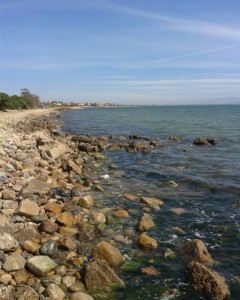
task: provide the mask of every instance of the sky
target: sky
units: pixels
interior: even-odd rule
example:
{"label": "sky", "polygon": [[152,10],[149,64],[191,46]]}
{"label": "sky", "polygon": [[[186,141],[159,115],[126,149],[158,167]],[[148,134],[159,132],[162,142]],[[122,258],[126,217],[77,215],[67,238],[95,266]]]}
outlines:
{"label": "sky", "polygon": [[174,105],[183,104],[240,104],[240,0],[95,0],[0,0],[0,91],[11,95],[15,94],[19,95],[22,88],[28,88],[31,92],[40,96],[41,101],[90,102],[124,104]]}

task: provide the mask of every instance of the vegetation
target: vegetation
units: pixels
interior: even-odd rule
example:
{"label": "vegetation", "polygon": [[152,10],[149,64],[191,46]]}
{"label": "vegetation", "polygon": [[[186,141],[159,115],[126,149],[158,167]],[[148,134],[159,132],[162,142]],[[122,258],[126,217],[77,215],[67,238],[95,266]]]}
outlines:
{"label": "vegetation", "polygon": [[5,110],[20,109],[24,109],[35,108],[40,106],[40,101],[38,96],[31,93],[30,92],[28,89],[22,89],[21,92],[20,96],[16,95],[9,96],[8,94],[0,92],[0,110]]}

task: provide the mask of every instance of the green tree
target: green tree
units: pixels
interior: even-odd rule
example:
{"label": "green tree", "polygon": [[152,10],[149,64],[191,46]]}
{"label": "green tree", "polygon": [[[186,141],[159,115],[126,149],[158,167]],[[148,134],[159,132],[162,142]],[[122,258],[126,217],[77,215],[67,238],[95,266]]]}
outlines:
{"label": "green tree", "polygon": [[7,105],[8,103],[10,98],[8,94],[4,93],[1,92],[0,95],[0,110],[4,110],[7,109]]}
{"label": "green tree", "polygon": [[28,89],[24,88],[25,89],[21,89],[21,97],[26,100],[29,108],[36,108],[40,106],[40,103],[39,96],[36,95],[31,93],[30,92]]}

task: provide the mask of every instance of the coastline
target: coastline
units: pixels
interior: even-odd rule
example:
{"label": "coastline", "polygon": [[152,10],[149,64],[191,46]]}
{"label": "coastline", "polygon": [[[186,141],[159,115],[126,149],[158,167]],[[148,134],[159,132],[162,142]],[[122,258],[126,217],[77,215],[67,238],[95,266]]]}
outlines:
{"label": "coastline", "polygon": [[[160,199],[130,195],[121,195],[128,201],[138,201],[142,203],[143,214],[137,222],[135,231],[130,233],[129,238],[119,235],[113,239],[108,234],[107,225],[116,223],[122,222],[129,217],[129,212],[119,207],[104,207],[99,208],[98,199],[92,196],[97,193],[104,193],[104,184],[112,184],[106,175],[96,177],[98,166],[107,161],[103,151],[107,148],[108,137],[93,138],[86,136],[75,136],[67,135],[58,130],[61,119],[53,120],[48,117],[51,113],[58,113],[59,108],[14,112],[3,112],[0,124],[0,135],[2,139],[0,146],[0,192],[1,204],[0,227],[2,235],[0,239],[0,246],[2,261],[0,298],[7,294],[9,299],[40,299],[52,299],[72,299],[101,299],[107,295],[112,286],[119,287],[125,287],[120,274],[120,267],[131,268],[131,263],[116,246],[116,241],[124,245],[133,245],[154,254],[159,245],[149,232],[154,225],[150,214],[146,213],[159,209],[164,204]],[[157,141],[134,142],[130,141],[123,144],[127,152],[146,151],[146,145]],[[146,266],[141,272],[150,276],[158,275],[158,270]],[[191,254],[189,249],[198,247],[208,253],[203,244],[197,245],[193,243],[185,250]],[[221,295],[227,295],[228,291],[221,278]],[[121,149],[123,141],[111,144],[112,149]],[[198,266],[201,272],[210,272],[203,269]],[[207,262],[212,260],[207,254]],[[108,168],[114,169],[115,165]]]}

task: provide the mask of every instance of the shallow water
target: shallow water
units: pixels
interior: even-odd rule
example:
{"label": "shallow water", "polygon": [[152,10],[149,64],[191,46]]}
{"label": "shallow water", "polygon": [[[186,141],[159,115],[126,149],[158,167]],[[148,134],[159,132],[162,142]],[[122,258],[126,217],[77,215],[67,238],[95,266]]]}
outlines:
{"label": "shallow water", "polygon": [[[240,143],[240,105],[222,106],[184,106],[162,107],[141,107],[97,109],[63,111],[64,131],[74,134],[107,135],[125,135],[134,134],[154,138],[158,138],[163,141],[164,147],[154,150],[148,154],[131,154],[124,151],[107,151],[108,162],[118,165],[118,170],[109,171],[106,165],[99,169],[99,175],[107,172],[114,184],[104,186],[105,192],[96,194],[99,203],[99,207],[113,205],[118,208],[128,209],[131,218],[114,225],[115,230],[127,237],[131,238],[128,234],[128,228],[135,229],[138,218],[142,212],[142,204],[125,200],[122,196],[125,193],[161,198],[165,202],[160,211],[151,212],[156,226],[149,234],[158,240],[159,246],[157,250],[153,252],[140,251],[134,239],[132,245],[117,244],[133,261],[141,261],[142,266],[153,266],[161,272],[158,276],[141,275],[140,266],[133,271],[122,271],[121,275],[127,283],[127,289],[119,290],[110,299],[169,299],[162,294],[167,288],[178,289],[181,293],[178,299],[201,299],[201,297],[185,279],[184,264],[179,254],[179,245],[187,239],[199,238],[207,244],[212,256],[216,262],[213,268],[225,276],[231,290],[231,300],[240,298],[240,285],[236,283],[235,277],[240,275],[239,253],[240,247],[240,209],[235,206],[236,201],[240,201],[240,161],[239,157]],[[193,146],[192,141],[197,137],[213,137],[216,141],[216,147],[201,147]],[[169,211],[175,207],[183,207],[187,212],[181,216],[175,216]],[[167,259],[163,256],[168,247],[176,253],[176,257]],[[184,230],[186,235],[178,235],[171,228],[177,226]],[[180,141],[169,140],[170,135],[181,137]],[[177,187],[170,186],[168,181],[176,181]]]}

